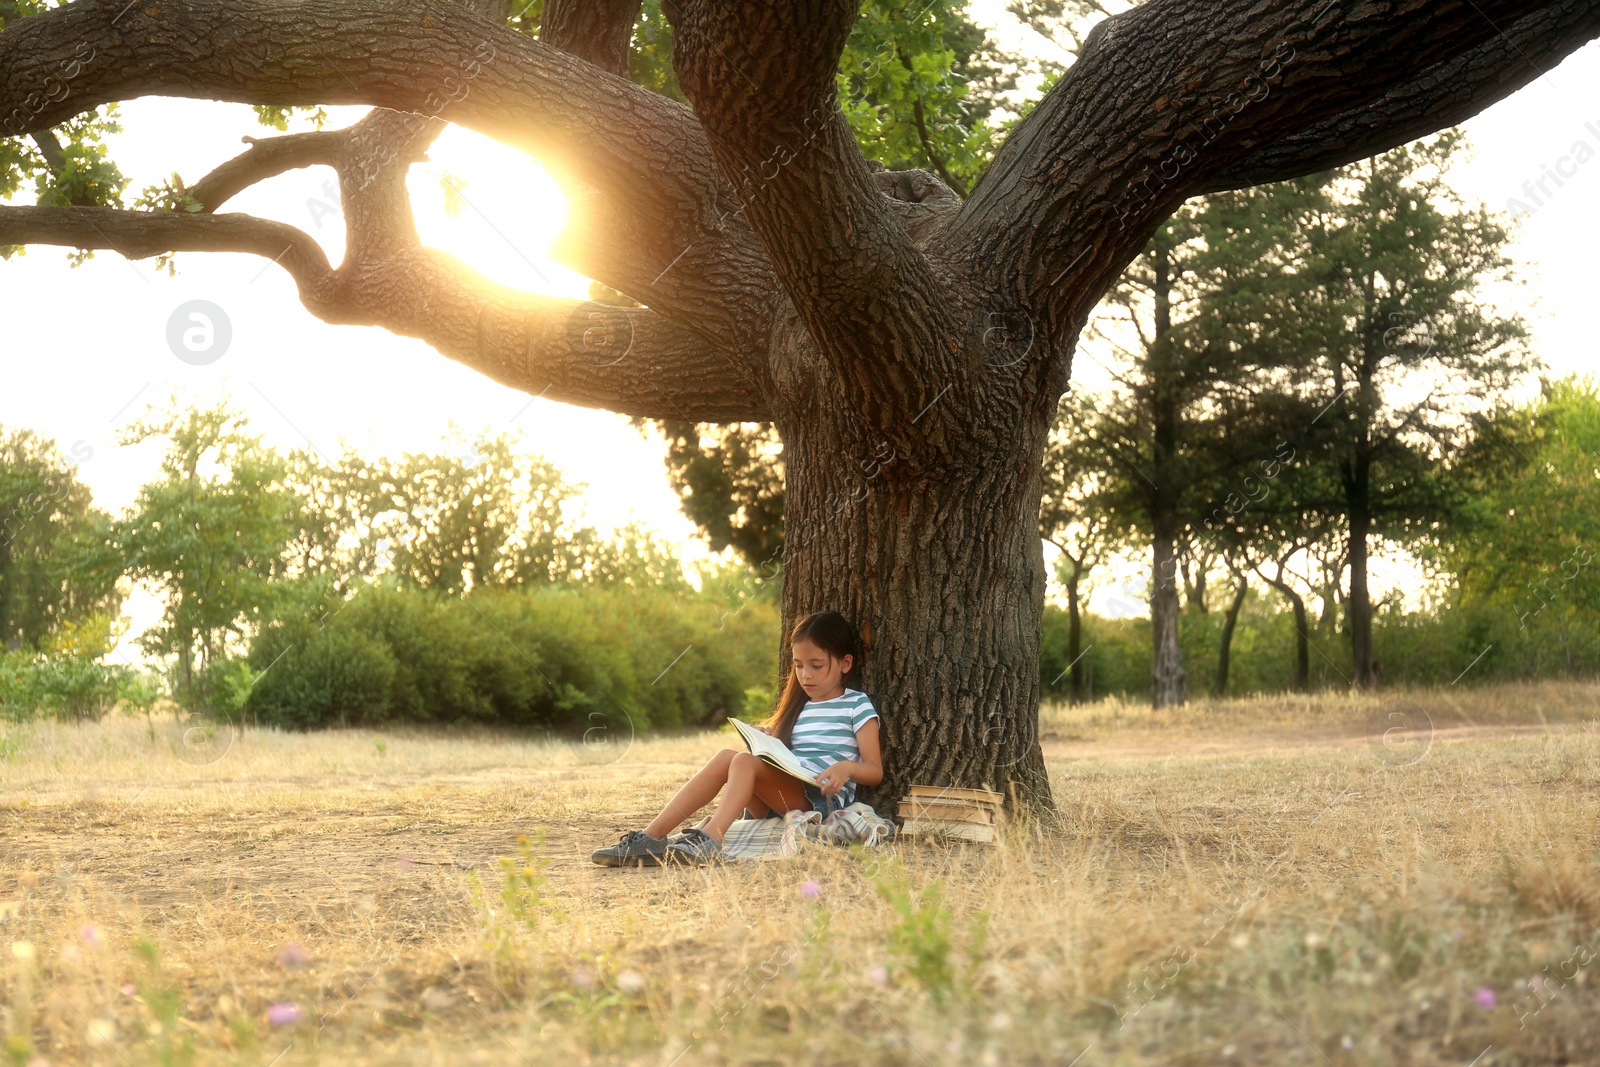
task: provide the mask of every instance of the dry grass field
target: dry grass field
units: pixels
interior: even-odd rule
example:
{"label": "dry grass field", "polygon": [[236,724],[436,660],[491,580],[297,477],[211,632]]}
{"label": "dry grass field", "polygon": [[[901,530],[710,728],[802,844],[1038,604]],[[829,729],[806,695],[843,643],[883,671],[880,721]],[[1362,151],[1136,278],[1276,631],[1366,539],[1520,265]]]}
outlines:
{"label": "dry grass field", "polygon": [[1600,1063],[1600,685],[1555,685],[1200,703],[1164,714],[1121,702],[1045,710],[1042,739],[1061,813],[1054,825],[1014,825],[997,848],[904,843],[872,852],[820,847],[790,859],[711,869],[608,870],[590,864],[587,853],[648,816],[728,735],[705,733],[594,746],[543,744],[483,732],[357,731],[188,736],[171,723],[7,724],[0,735],[0,1009],[9,1064],[189,1064],[679,1064],[1052,1064],[1491,1065]]}

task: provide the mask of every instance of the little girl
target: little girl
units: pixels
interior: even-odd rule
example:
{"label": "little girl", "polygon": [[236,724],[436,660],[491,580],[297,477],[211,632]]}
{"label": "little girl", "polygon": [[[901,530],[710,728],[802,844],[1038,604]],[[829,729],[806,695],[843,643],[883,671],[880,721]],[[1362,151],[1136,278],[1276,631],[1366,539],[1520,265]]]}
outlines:
{"label": "little girl", "polygon": [[[702,864],[721,860],[723,834],[743,812],[759,819],[773,813],[811,809],[827,814],[853,803],[857,784],[874,785],[882,781],[878,715],[868,697],[852,685],[859,682],[859,648],[854,628],[839,612],[812,613],[798,622],[791,635],[793,669],[776,709],[761,729],[787,743],[803,765],[819,777],[820,789],[778,770],[746,751],[721,749],[677,794],[645,829],[625,831],[617,844],[594,851],[593,862],[608,866],[652,866],[667,862]],[[723,797],[711,817],[669,842],[666,837],[690,814],[715,798],[720,791]]]}

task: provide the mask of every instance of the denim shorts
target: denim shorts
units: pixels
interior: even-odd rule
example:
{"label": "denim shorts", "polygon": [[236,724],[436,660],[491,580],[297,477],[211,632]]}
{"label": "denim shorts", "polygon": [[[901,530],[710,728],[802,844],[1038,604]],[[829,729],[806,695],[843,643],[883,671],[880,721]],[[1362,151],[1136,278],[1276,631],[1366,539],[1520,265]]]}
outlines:
{"label": "denim shorts", "polygon": [[831,796],[824,795],[820,788],[806,783],[802,783],[804,792],[813,809],[821,813],[824,819],[834,811],[841,810],[850,803],[850,798],[844,794],[851,791],[848,783],[845,788]]}
{"label": "denim shorts", "polygon": [[[825,796],[818,787],[805,783],[801,783],[804,793],[814,810],[818,811],[825,818],[834,811],[841,810],[851,802],[851,797],[844,795],[848,793],[853,794],[853,783],[847,783],[844,790],[831,796]],[[741,818],[750,819],[756,818],[747,807],[741,814]],[[769,811],[767,817],[780,817],[781,813]]]}

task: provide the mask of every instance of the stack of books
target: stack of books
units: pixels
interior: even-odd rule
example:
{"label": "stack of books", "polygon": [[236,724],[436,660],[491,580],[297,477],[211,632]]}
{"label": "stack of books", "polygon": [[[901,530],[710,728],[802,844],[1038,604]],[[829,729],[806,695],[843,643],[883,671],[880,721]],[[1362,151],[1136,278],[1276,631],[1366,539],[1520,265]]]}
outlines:
{"label": "stack of books", "polygon": [[980,842],[994,842],[1002,816],[1003,794],[981,789],[912,785],[908,799],[899,802],[898,813],[903,822],[900,832],[906,835],[920,835]]}

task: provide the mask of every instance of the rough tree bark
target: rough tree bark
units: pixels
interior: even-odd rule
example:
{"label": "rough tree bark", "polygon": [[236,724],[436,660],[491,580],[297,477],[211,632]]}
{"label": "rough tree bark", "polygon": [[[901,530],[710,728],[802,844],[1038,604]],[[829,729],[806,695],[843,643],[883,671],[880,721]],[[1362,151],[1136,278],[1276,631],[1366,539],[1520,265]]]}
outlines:
{"label": "rough tree bark", "polygon": [[[328,322],[374,324],[417,338],[511,386],[575,404],[686,421],[773,421],[783,438],[787,471],[784,627],[809,610],[839,609],[857,621],[869,645],[865,683],[883,714],[887,774],[874,799],[888,805],[913,782],[996,786],[1041,809],[1052,796],[1036,734],[1044,570],[1037,524],[1042,453],[1080,329],[1094,304],[1175,206],[1194,193],[1292,177],[1363,157],[1463,119],[1521,86],[1600,31],[1600,5],[1576,0],[1370,0],[1155,0],[1099,24],[1071,69],[1012,135],[964,204],[933,174],[876,172],[862,157],[838,108],[833,77],[858,4],[842,0],[761,4],[684,0],[667,5],[688,109],[615,76],[636,4],[551,5],[542,42],[469,8],[435,0],[171,1],[79,0],[18,21],[0,36],[0,130],[28,137],[103,103],[154,94],[277,105],[368,104],[378,109],[349,130],[259,140],[206,185],[202,213],[0,206],[0,244],[59,244],[146,256],[166,251],[231,250],[262,255],[292,274],[306,307]],[[643,304],[629,309],[509,292],[418,241],[404,194],[404,172],[448,120],[529,151],[567,188],[571,225],[555,251],[566,264]],[[346,260],[334,269],[307,234],[278,223],[216,211],[234,191],[285,170],[314,163],[338,170],[348,232]]]}

